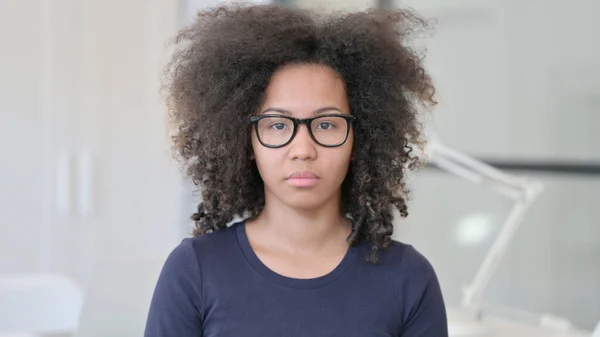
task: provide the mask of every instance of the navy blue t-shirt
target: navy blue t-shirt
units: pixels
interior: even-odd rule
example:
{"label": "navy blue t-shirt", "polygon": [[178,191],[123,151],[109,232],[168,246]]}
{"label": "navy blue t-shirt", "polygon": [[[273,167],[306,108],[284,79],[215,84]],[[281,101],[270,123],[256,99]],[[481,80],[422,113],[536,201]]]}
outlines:
{"label": "navy blue t-shirt", "polygon": [[309,279],[289,278],[276,273],[263,264],[253,251],[246,235],[244,222],[239,222],[226,229],[206,235],[186,239],[169,255],[161,272],[152,300],[144,337],[387,337],[448,336],[445,307],[437,278],[429,262],[411,246],[394,241],[390,248],[381,253],[379,265],[364,261],[370,250],[368,242],[351,247],[339,265],[331,272],[321,277]]}

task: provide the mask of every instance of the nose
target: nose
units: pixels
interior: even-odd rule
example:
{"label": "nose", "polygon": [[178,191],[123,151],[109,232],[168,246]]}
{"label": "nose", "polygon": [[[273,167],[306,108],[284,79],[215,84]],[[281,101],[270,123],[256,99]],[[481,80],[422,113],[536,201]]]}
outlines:
{"label": "nose", "polygon": [[312,160],[316,159],[317,155],[316,143],[314,142],[309,133],[308,126],[303,124],[299,125],[296,135],[290,144],[289,156],[293,160]]}

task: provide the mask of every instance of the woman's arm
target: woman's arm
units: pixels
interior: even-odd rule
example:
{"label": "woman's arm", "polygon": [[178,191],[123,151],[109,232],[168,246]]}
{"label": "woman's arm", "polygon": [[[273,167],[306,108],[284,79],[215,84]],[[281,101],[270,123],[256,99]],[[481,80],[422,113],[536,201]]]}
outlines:
{"label": "woman's arm", "polygon": [[185,239],[168,257],[163,267],[156,286],[149,311],[144,337],[197,337],[202,336],[201,295],[201,278],[200,269],[193,245],[192,239]]}
{"label": "woman's arm", "polygon": [[448,326],[445,305],[439,283],[433,268],[427,259],[418,252],[412,246],[408,246],[404,254],[403,261],[403,271],[410,274],[409,281],[402,286],[404,294],[411,294],[411,297],[415,299],[409,303],[404,307],[403,319],[403,329],[400,337],[448,337]]}

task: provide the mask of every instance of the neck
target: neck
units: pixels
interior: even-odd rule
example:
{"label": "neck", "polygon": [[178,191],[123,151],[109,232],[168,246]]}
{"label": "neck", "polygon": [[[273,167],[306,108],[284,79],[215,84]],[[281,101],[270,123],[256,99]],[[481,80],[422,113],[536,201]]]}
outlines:
{"label": "neck", "polygon": [[349,221],[341,215],[340,210],[341,194],[315,209],[301,210],[291,208],[274,197],[267,197],[264,209],[254,222],[262,227],[264,235],[270,236],[273,240],[272,242],[277,242],[288,249],[295,251],[312,251],[324,249],[332,243],[343,244],[350,233],[351,229]]}

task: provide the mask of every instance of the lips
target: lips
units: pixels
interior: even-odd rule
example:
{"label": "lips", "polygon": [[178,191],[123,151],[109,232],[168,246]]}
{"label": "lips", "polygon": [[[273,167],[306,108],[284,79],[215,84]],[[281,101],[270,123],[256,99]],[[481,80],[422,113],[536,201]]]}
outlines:
{"label": "lips", "polygon": [[287,177],[288,181],[290,179],[319,179],[319,177],[314,173],[310,171],[304,170],[302,171],[298,171],[291,174]]}
{"label": "lips", "polygon": [[298,187],[310,187],[315,185],[319,182],[320,177],[313,172],[305,170],[301,171],[298,171],[291,174],[285,179],[290,185]]}

